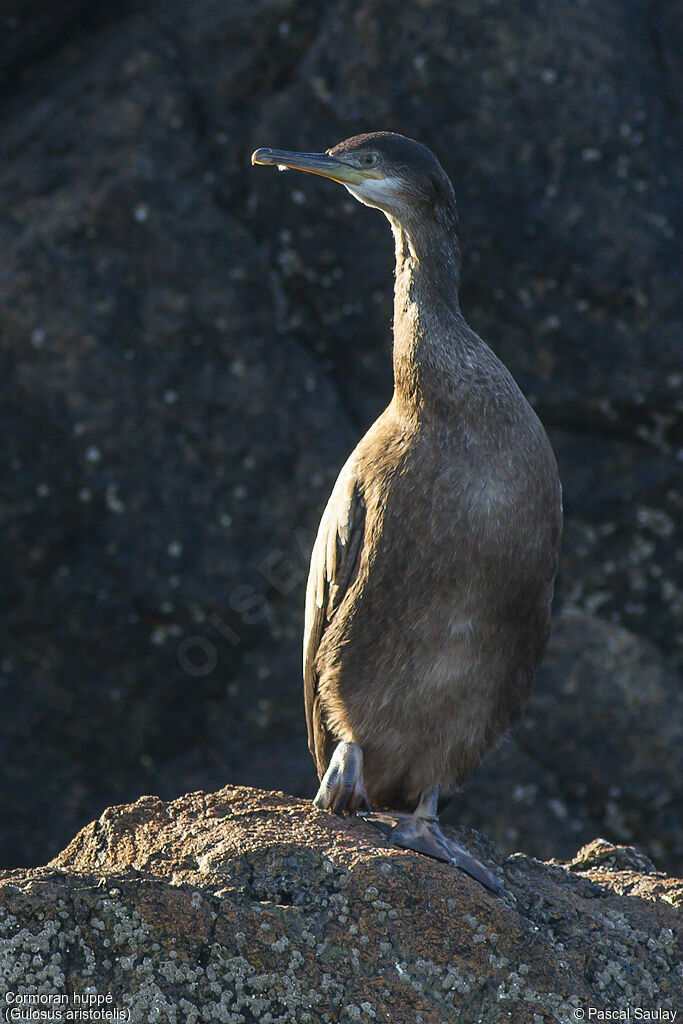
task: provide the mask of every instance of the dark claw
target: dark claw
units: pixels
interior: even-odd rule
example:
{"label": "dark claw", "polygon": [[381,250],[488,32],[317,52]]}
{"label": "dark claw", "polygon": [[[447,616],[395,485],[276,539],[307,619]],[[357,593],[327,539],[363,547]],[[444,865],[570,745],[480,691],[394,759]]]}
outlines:
{"label": "dark claw", "polygon": [[357,813],[380,829],[392,844],[426,855],[456,866],[498,896],[504,894],[501,885],[488,869],[453,840],[447,838],[441,831],[436,813],[438,787],[426,792],[416,812],[412,814],[372,811],[365,788],[363,774],[363,755],[361,747],[355,743],[342,741],[337,745],[314,801],[315,806],[340,815]]}
{"label": "dark claw", "polygon": [[391,834],[391,841],[394,845],[413,850],[446,862],[458,867],[485,887],[499,896],[504,893],[500,884],[490,871],[456,842],[446,837],[442,832],[437,820],[426,819],[415,816],[409,816],[398,822]]}
{"label": "dark claw", "polygon": [[377,827],[394,845],[417,852],[456,866],[498,896],[502,896],[504,891],[502,887],[491,871],[465,850],[456,842],[446,837],[442,832],[437,819],[405,814],[374,812],[363,817]]}
{"label": "dark claw", "polygon": [[362,808],[369,809],[370,805],[366,793],[363,776],[363,755],[359,744],[348,742],[340,742],[337,746],[313,802],[319,809],[330,809],[334,814],[354,813]]}
{"label": "dark claw", "polygon": [[462,870],[496,895],[502,898],[504,891],[502,885],[487,868],[453,841],[448,840],[450,847],[455,851],[450,862]]}

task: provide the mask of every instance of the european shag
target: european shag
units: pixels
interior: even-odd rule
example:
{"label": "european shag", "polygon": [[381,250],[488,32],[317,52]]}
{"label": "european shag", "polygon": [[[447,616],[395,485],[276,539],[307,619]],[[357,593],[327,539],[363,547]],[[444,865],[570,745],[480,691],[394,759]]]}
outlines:
{"label": "european shag", "polygon": [[439,829],[437,808],[460,788],[486,752],[519,717],[547,643],[561,529],[561,490],[554,456],[543,427],[505,366],[467,324],[459,307],[458,217],[452,184],[430,149],[399,134],[383,132],[355,136],[318,155],[259,148],[251,161],[310,172],[341,182],[356,199],[383,212],[391,222],[396,252],[393,355],[394,393],[389,405],[357,445],[341,471],[322,518],[312,554],[306,601],[304,648],[304,688],[309,744],[321,782],[314,804],[338,813],[378,810],[367,815],[398,845],[453,863],[493,891],[502,891],[494,875]]}

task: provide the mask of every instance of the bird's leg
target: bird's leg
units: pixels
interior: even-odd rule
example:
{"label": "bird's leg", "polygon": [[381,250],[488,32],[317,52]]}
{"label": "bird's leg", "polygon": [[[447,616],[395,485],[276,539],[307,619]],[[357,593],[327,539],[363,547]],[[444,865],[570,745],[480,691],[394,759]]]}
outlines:
{"label": "bird's leg", "polygon": [[313,801],[318,808],[332,810],[335,814],[354,813],[361,809],[371,809],[365,788],[363,772],[363,751],[357,743],[341,741],[336,748]]}
{"label": "bird's leg", "polygon": [[502,895],[502,888],[491,872],[457,843],[443,834],[439,825],[437,810],[439,789],[438,785],[422,792],[418,806],[412,814],[372,810],[365,787],[363,772],[363,753],[361,747],[353,742],[340,741],[336,748],[313,801],[315,806],[338,814],[357,813],[378,828],[394,845],[430,856],[458,867],[497,895]]}
{"label": "bird's leg", "polygon": [[367,819],[381,829],[394,845],[415,851],[449,863],[459,868],[486,887],[498,895],[502,895],[502,888],[491,872],[457,843],[443,834],[439,825],[437,810],[439,787],[437,786],[422,792],[418,806],[412,814],[401,814],[383,813],[368,815]]}

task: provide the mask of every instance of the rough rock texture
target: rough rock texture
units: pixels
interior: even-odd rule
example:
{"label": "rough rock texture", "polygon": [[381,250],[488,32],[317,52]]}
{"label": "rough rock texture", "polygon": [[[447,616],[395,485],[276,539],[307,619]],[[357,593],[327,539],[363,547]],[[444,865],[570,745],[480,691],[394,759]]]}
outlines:
{"label": "rough rock texture", "polygon": [[[508,364],[547,422],[560,461],[567,520],[558,604],[604,620],[570,618],[545,666],[541,733],[524,731],[487,766],[460,819],[483,824],[507,848],[566,857],[597,830],[618,841],[631,832],[663,866],[679,863],[683,827],[667,809],[676,755],[669,702],[678,691],[673,671],[681,656],[681,384],[675,177],[679,131],[676,19],[665,0],[633,6],[606,0],[574,5],[425,0],[398,8],[385,0],[230,0],[117,2],[14,0],[3,7],[0,41],[0,305],[0,529],[5,545],[0,586],[2,635],[0,747],[7,782],[0,796],[0,864],[41,863],[105,805],[151,790],[166,795],[239,781],[306,794],[314,785],[300,704],[300,639],[306,554],[331,483],[350,448],[386,401],[390,386],[391,239],[384,220],[326,182],[248,168],[249,151],[261,144],[319,149],[359,130],[386,127],[419,137],[436,150],[453,179],[461,210],[465,314]],[[623,693],[645,662],[658,698],[633,739],[634,706]],[[585,634],[603,637],[585,660]],[[583,700],[562,692],[568,674]],[[638,756],[627,766],[617,752],[624,746]],[[625,647],[615,678],[614,645]],[[600,719],[589,710],[597,686]]]}
{"label": "rough rock texture", "polygon": [[290,1023],[383,1021],[399,1024],[575,1022],[586,1007],[680,1010],[683,954],[679,932],[683,882],[655,873],[650,862],[635,850],[598,840],[584,847],[568,865],[544,864],[520,854],[504,858],[488,840],[472,831],[459,830],[459,839],[491,864],[506,886],[503,899],[493,897],[457,870],[415,854],[388,847],[368,823],[337,819],[283,794],[229,787],[215,794],[192,793],[169,804],[148,796],[131,805],[111,808],[84,829],[47,868],[0,873],[0,992],[111,993],[114,1007],[129,1010],[132,1022]]}
{"label": "rough rock texture", "polygon": [[521,847],[539,857],[570,856],[572,847],[586,842],[598,832],[621,842],[634,842],[658,864],[683,863],[683,693],[678,676],[654,645],[643,642],[625,629],[576,612],[567,611],[555,620],[549,648],[523,719],[512,737],[486,759],[461,798],[448,807],[447,818],[486,831],[506,850]]}

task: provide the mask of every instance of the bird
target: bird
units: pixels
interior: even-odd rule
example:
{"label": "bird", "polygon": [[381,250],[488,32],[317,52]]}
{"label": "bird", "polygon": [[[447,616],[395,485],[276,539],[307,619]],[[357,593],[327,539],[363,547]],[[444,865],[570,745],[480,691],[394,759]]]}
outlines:
{"label": "bird", "polygon": [[382,211],[389,220],[395,243],[393,342],[394,391],[387,407],[361,439],[341,470],[322,517],[312,552],[306,595],[303,669],[308,741],[320,782],[314,802],[319,809],[371,818],[393,844],[453,864],[493,893],[503,893],[495,874],[441,829],[438,812],[462,787],[487,751],[501,740],[521,714],[547,644],[562,525],[561,487],[553,451],[543,426],[506,367],[466,321],[459,304],[460,261],[458,212],[452,183],[434,154],[423,144],[393,132],[372,132],[352,137],[319,154],[263,148],[254,151],[251,162],[316,174],[342,184],[359,202]]}

